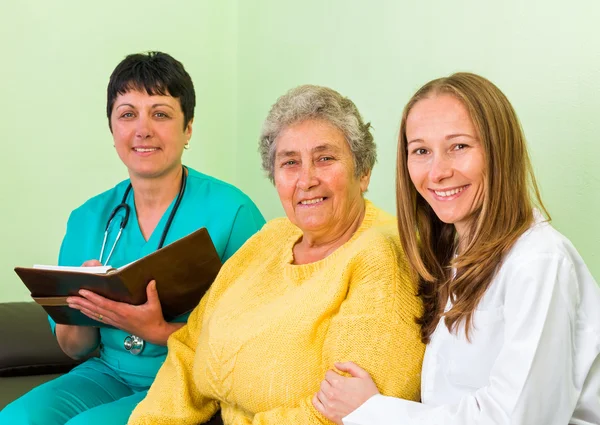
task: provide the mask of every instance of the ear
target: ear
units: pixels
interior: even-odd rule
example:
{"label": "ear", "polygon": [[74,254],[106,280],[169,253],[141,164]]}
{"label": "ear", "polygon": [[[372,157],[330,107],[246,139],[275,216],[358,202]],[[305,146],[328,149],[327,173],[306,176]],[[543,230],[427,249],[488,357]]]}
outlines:
{"label": "ear", "polygon": [[371,174],[371,170],[368,170],[364,175],[360,177],[360,182],[361,192],[364,193],[367,191],[370,181]]}
{"label": "ear", "polygon": [[192,133],[193,117],[187,124],[187,125],[184,131],[187,140],[189,141],[192,135]]}

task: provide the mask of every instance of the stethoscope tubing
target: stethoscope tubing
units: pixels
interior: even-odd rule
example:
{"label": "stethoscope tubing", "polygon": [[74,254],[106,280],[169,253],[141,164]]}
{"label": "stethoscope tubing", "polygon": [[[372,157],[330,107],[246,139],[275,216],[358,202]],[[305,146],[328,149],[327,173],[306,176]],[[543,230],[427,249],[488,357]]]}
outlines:
{"label": "stethoscope tubing", "polygon": [[[106,246],[110,226],[115,217],[122,208],[125,212],[125,215],[123,216],[119,225],[119,231],[106,260],[102,265],[108,265],[111,257],[115,249],[124,229],[128,222],[131,208],[127,203],[127,198],[132,190],[132,186],[130,182],[123,196],[121,203],[114,208],[110,215],[106,225],[99,260],[102,264],[102,260]],[[178,209],[184,194],[187,183],[186,167],[182,165],[182,175],[180,189],[173,208],[168,218],[161,236],[157,249],[161,249],[163,246],[175,215]]]}
{"label": "stethoscope tubing", "polygon": [[[119,240],[121,236],[124,226],[120,226],[119,231],[106,260],[106,262],[102,265],[107,266],[109,263],[110,259]],[[108,229],[106,232],[105,230],[104,240],[102,248],[100,255],[100,259],[102,258],[108,234]]]}

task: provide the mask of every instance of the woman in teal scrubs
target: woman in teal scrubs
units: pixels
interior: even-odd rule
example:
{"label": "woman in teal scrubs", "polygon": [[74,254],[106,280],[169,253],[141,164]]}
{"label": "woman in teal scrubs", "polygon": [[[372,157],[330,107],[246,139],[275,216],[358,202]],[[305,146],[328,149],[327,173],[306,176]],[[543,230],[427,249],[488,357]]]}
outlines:
{"label": "woman in teal scrubs", "polygon": [[[226,260],[253,234],[263,226],[264,219],[252,201],[235,187],[182,165],[181,157],[191,138],[195,95],[192,81],[180,62],[163,52],[129,55],[113,70],[108,87],[107,114],[117,153],[128,169],[130,179],[89,200],[71,213],[60,252],[59,264],[65,266],[98,265],[107,263],[118,268],[158,249],[162,237],[166,245],[202,227],[206,227],[222,260]],[[82,327],[50,323],[62,349],[72,358],[83,358],[99,347],[100,356],[86,361],[68,373],[36,388],[6,407],[0,414],[0,424],[88,425],[101,424],[125,424],[136,404],[143,399],[166,355],[166,342],[169,335],[186,323],[187,314],[169,323],[164,321],[154,281],[147,286],[148,303],[138,306],[115,302],[85,291],[68,299],[70,306],[97,320],[115,327]],[[110,215],[122,201],[129,206],[130,217],[118,240],[119,226],[126,209],[121,207],[109,226],[107,241],[103,244],[106,226]],[[143,339],[143,347],[126,346],[134,335]]]}

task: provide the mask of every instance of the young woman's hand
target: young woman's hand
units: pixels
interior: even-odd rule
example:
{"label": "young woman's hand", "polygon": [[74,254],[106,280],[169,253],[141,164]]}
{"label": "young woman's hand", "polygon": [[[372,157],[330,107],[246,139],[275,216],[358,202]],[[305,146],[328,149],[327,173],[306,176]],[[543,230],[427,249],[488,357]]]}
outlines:
{"label": "young woman's hand", "polygon": [[324,380],[322,381],[319,392],[314,396],[312,402],[315,408],[328,419],[339,425],[343,425],[342,418],[348,415],[355,410],[374,395],[379,394],[377,387],[369,374],[353,362],[347,362],[343,363],[336,363],[335,366],[339,371],[349,373],[351,377],[345,377],[331,370],[327,372]]}

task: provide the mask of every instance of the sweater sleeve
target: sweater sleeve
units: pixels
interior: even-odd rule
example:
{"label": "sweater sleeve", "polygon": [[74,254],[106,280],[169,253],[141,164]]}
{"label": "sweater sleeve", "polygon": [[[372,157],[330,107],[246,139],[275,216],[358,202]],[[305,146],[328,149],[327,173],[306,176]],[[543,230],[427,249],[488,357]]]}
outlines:
{"label": "sweater sleeve", "polygon": [[128,425],[141,425],[152,424],[161,425],[182,424],[197,424],[205,422],[217,411],[218,407],[217,403],[201,396],[194,390],[193,369],[196,346],[207,301],[210,296],[211,288],[191,314],[186,325],[171,335],[168,340],[168,355],[147,395],[137,406],[128,420]]}
{"label": "sweater sleeve", "polygon": [[[322,358],[323,376],[315,376],[315,388],[318,388],[326,370],[333,368],[333,362],[354,361],[370,373],[382,394],[418,401],[420,392],[420,372],[424,350],[415,318],[421,314],[421,304],[415,293],[415,288],[406,264],[402,262],[392,244],[380,237],[377,245],[369,244],[368,248],[356,255],[346,271],[349,277],[347,292],[340,295],[346,297],[330,325],[324,343]],[[290,408],[283,407],[255,414],[253,420],[246,419],[249,424],[260,425],[331,424],[312,406],[312,394],[301,400],[296,407]]]}

